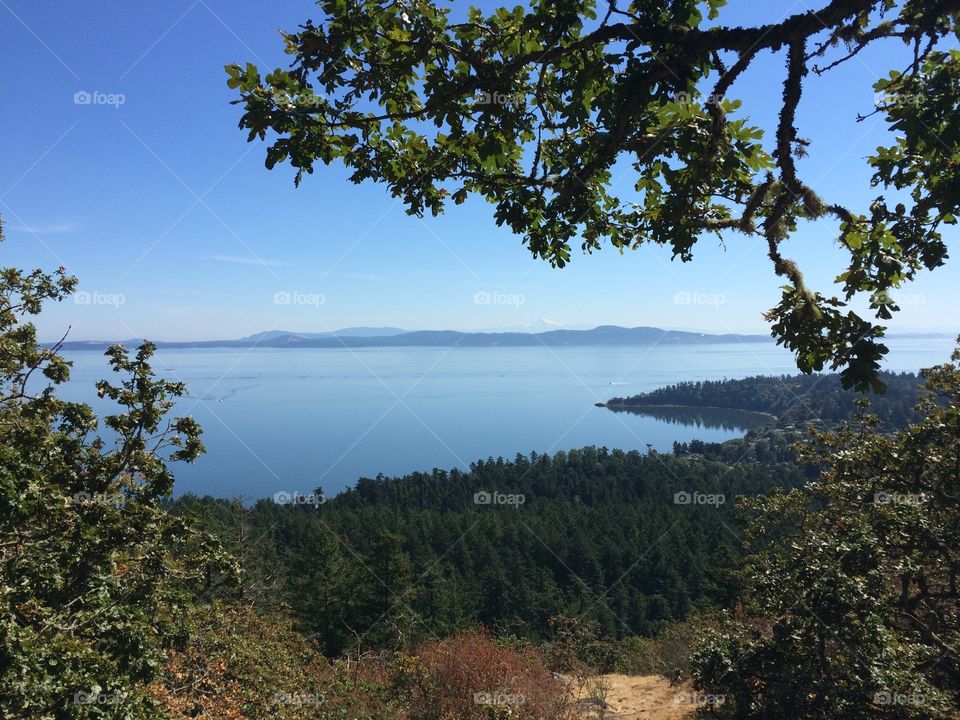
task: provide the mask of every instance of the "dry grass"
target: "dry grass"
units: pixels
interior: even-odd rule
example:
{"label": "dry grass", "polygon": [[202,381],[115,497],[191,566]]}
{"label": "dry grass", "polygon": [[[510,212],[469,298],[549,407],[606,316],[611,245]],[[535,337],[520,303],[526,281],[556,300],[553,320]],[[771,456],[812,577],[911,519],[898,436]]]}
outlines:
{"label": "dry grass", "polygon": [[[686,684],[673,686],[663,677],[656,675],[633,675],[609,674],[587,679],[580,688],[574,688],[581,718],[603,718],[607,720],[676,720],[691,717],[697,707],[687,702],[693,690]],[[600,681],[605,689],[605,707],[600,707],[594,689]]]}

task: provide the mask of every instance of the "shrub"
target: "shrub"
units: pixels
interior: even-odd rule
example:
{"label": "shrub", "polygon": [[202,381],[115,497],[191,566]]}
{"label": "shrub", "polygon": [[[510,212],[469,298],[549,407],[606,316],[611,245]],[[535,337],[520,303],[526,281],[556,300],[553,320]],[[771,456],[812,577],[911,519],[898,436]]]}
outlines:
{"label": "shrub", "polygon": [[717,626],[717,619],[711,614],[694,614],[683,620],[668,624],[655,639],[653,644],[655,672],[677,684],[691,678],[690,658],[703,637]]}
{"label": "shrub", "polygon": [[698,689],[727,697],[720,712],[735,718],[899,718],[954,718],[960,716],[960,630],[957,539],[960,535],[957,460],[960,456],[960,348],[948,364],[925,371],[925,396],[917,408],[923,419],[892,435],[881,430],[877,419],[867,414],[831,433],[817,431],[797,452],[801,461],[823,467],[817,480],[801,490],[777,491],[745,503],[749,516],[743,612],[735,615],[699,649],[692,660]]}
{"label": "shrub", "polygon": [[600,638],[595,624],[561,616],[550,619],[556,637],[544,646],[546,661],[551,670],[572,674],[581,678],[592,674],[615,673],[646,675],[658,674],[675,682],[681,682],[690,677],[689,658],[697,644],[698,639],[717,624],[714,616],[704,613],[696,613],[683,620],[668,623],[654,638],[634,636],[616,640],[605,640]]}
{"label": "shrub", "polygon": [[417,666],[405,674],[406,687],[411,691],[410,716],[412,720],[445,720],[505,718],[546,720],[572,717],[572,707],[565,683],[550,673],[539,654],[532,650],[516,651],[500,646],[485,631],[464,631],[444,640],[431,643],[419,649]]}
{"label": "shrub", "polygon": [[168,651],[162,679],[150,687],[154,697],[174,720],[193,718],[224,720],[332,720],[336,718],[393,719],[399,716],[398,709],[390,706],[385,686],[362,680],[351,680],[340,665],[332,664],[295,630],[289,621],[262,618],[245,606],[214,606],[195,608],[190,617],[189,642]]}

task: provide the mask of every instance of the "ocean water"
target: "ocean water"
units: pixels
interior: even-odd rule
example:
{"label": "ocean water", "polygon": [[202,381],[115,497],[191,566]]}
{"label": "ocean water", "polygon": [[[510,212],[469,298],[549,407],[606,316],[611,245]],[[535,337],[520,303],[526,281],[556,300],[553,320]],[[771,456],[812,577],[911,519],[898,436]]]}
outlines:
{"label": "ocean water", "polygon": [[[354,483],[358,477],[467,467],[473,460],[532,452],[549,453],[589,445],[628,449],[668,451],[674,441],[720,441],[741,435],[748,423],[733,415],[725,419],[660,419],[597,408],[593,404],[684,380],[733,378],[796,372],[791,355],[772,343],[733,343],[673,347],[262,349],[159,350],[153,365],[159,375],[188,383],[190,395],[177,401],[176,414],[194,416],[203,426],[207,453],[194,464],[174,464],[177,495],[186,492],[252,499],[280,492],[310,492],[321,486],[328,496]],[[887,342],[891,348],[887,370],[915,370],[946,361],[954,344],[950,338],[895,338]],[[96,398],[95,381],[110,374],[102,353],[84,350],[65,354],[75,365],[62,396],[92,403],[101,414],[112,410],[110,402]]]}

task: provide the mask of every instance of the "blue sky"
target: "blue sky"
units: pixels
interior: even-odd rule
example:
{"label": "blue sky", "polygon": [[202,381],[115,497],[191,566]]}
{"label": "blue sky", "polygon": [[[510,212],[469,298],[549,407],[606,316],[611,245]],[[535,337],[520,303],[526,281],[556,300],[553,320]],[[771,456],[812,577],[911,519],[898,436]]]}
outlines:
{"label": "blue sky", "polygon": [[[321,331],[355,325],[474,330],[552,326],[645,325],[722,332],[767,332],[760,313],[778,302],[778,283],[759,241],[731,234],[724,247],[705,237],[692,263],[671,262],[669,249],[652,247],[621,255],[610,249],[587,257],[578,253],[562,271],[533,260],[516,237],[493,224],[491,206],[473,199],[438,218],[408,217],[381,185],[351,185],[342,167],[321,168],[294,190],[290,168],[264,169],[264,145],[248,143],[236,126],[240,113],[225,83],[224,64],[251,61],[268,70],[288,63],[276,29],[292,29],[319,11],[307,1],[206,0],[49,2],[0,0],[0,43],[5,57],[0,124],[6,148],[0,172],[0,206],[8,240],[0,248],[4,265],[55,267],[61,263],[81,279],[78,297],[46,311],[38,324],[43,340],[61,336],[69,326],[71,339],[150,337],[156,339],[232,338],[267,329]],[[863,209],[872,197],[864,157],[888,139],[880,115],[858,124],[855,115],[872,110],[874,79],[903,64],[904,48],[892,43],[872,49],[823,78],[810,77],[798,118],[801,134],[811,140],[810,156],[799,163],[803,177],[829,199]],[[951,263],[901,291],[902,312],[891,327],[901,331],[957,331],[954,288],[960,278],[955,264]],[[831,223],[805,226],[786,246],[814,286],[827,293],[843,263]],[[767,55],[730,93],[745,100],[753,122],[770,128],[783,74],[782,57]],[[736,24],[770,21],[809,9],[808,2],[732,0],[723,17]],[[122,104],[75,104],[78,91],[123,97]],[[629,171],[619,177],[623,192],[633,183]]]}

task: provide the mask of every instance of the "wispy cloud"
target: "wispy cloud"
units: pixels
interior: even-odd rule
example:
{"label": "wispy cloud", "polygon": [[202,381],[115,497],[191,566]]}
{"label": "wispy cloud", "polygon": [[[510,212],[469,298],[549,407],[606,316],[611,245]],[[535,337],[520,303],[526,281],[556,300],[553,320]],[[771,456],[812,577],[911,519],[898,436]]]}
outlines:
{"label": "wispy cloud", "polygon": [[271,267],[288,267],[292,265],[288,262],[268,260],[255,257],[243,257],[217,254],[212,256],[211,259],[220,262],[224,262]]}
{"label": "wispy cloud", "polygon": [[63,222],[61,223],[39,223],[35,224],[31,223],[10,225],[5,228],[8,232],[20,232],[35,235],[52,235],[71,234],[77,232],[80,228],[79,224],[75,222]]}

